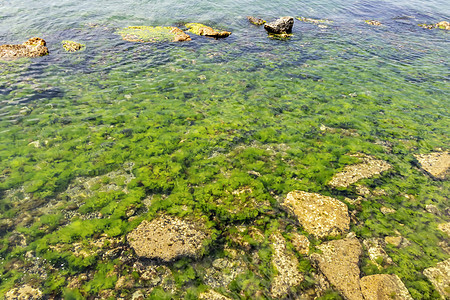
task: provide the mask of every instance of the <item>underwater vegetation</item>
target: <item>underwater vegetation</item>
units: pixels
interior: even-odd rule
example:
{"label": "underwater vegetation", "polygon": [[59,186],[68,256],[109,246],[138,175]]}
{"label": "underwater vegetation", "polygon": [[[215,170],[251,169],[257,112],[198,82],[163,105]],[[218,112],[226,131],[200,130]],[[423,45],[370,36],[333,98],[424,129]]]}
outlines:
{"label": "underwater vegetation", "polygon": [[[340,43],[325,43],[313,33],[306,32],[301,38],[295,35],[288,41],[271,40],[252,43],[252,51],[246,52],[248,41],[204,39],[181,45],[141,44],[125,45],[127,51],[114,44],[90,54],[69,73],[60,65],[46,65],[42,72],[48,76],[25,74],[37,67],[31,62],[5,63],[0,71],[14,88],[2,94],[0,128],[0,296],[4,297],[25,287],[36,289],[44,296],[69,299],[117,298],[178,299],[206,299],[215,293],[234,299],[267,299],[307,295],[321,299],[344,298],[333,285],[319,288],[320,270],[310,259],[311,254],[322,254],[319,245],[344,238],[348,232],[333,237],[312,235],[281,205],[290,191],[316,193],[339,200],[347,208],[350,221],[348,231],[364,245],[359,261],[360,275],[396,274],[414,299],[439,299],[439,293],[422,271],[450,258],[448,237],[438,226],[450,220],[448,208],[449,180],[434,178],[422,170],[415,155],[449,150],[448,83],[443,75],[448,70],[434,49],[410,48],[407,54],[393,41],[373,43],[366,47],[353,44],[353,36],[339,36]],[[139,257],[127,238],[142,224],[160,220],[162,215],[171,220],[184,219],[197,220],[207,232],[194,255],[168,260]],[[390,165],[374,176],[344,185],[330,185],[334,176],[361,162],[360,153]],[[172,28],[132,26],[115,32],[138,42],[173,41]],[[382,243],[385,256],[370,257],[364,240]],[[287,256],[296,278],[289,277],[280,266]],[[273,282],[283,282],[282,276],[289,278],[289,285],[275,288]],[[37,92],[46,95],[35,100],[26,98]],[[185,25],[195,31],[201,25]]]}

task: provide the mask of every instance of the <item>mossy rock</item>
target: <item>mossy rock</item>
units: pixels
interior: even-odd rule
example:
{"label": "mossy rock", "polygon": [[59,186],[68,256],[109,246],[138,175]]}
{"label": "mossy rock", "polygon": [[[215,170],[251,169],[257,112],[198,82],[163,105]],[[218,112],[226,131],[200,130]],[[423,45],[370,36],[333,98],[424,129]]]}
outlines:
{"label": "mossy rock", "polygon": [[365,23],[369,25],[376,26],[381,26],[382,24],[381,22],[374,20],[365,20]]}
{"label": "mossy rock", "polygon": [[27,41],[22,44],[16,45],[17,44],[10,45],[8,44],[4,45],[0,45],[0,58],[4,58],[9,59],[13,58],[30,57],[35,57],[49,55],[48,48],[46,47],[46,43],[43,39],[35,37],[36,38],[31,38]]}
{"label": "mossy rock", "polygon": [[149,26],[132,26],[121,29],[116,32],[121,35],[124,40],[132,42],[168,42],[183,41],[187,41],[191,40],[189,36],[180,29],[176,27],[168,26],[169,27],[155,26],[157,27]]}
{"label": "mossy rock", "polygon": [[70,52],[74,52],[78,51],[83,50],[85,49],[85,45],[77,42],[68,40],[65,40],[61,42],[61,43],[65,51]]}
{"label": "mossy rock", "polygon": [[432,29],[437,28],[445,30],[450,30],[450,22],[444,21],[442,21],[435,24],[419,24],[417,25],[423,28],[430,29]]}
{"label": "mossy rock", "polygon": [[255,25],[259,25],[257,26],[263,25],[267,22],[266,21],[262,19],[256,17],[250,16],[249,16],[246,18],[250,21],[249,22]]}
{"label": "mossy rock", "polygon": [[219,31],[212,28],[208,26],[198,23],[188,23],[187,22],[186,27],[190,30],[188,31],[198,35],[208,36],[218,38],[223,38],[227,37],[232,34],[230,33],[232,32],[224,31]]}

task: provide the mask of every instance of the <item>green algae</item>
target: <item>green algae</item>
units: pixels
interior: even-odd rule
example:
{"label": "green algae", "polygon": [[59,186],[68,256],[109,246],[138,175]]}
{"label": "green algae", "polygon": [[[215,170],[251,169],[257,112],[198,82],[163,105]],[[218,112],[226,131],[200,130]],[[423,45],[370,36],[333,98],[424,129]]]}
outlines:
{"label": "green algae", "polygon": [[190,30],[188,31],[198,35],[210,36],[220,38],[228,37],[231,33],[232,32],[225,31],[221,31],[199,23],[188,23],[184,25]]}
{"label": "green algae", "polygon": [[[57,98],[22,105],[29,108],[22,116],[20,107],[10,105],[12,115],[20,115],[15,123],[1,118],[2,145],[0,158],[1,219],[5,220],[0,253],[5,262],[0,267],[2,272],[1,291],[2,295],[16,283],[31,280],[15,269],[18,263],[29,264],[26,252],[46,259],[42,267],[49,270],[50,277],[33,279],[46,288],[46,293],[91,297],[107,289],[117,296],[113,290],[119,274],[137,272],[125,263],[103,254],[118,247],[105,245],[86,257],[77,257],[72,250],[73,243],[82,243],[85,249],[103,233],[110,239],[121,239],[144,219],[150,220],[161,212],[181,216],[194,215],[209,219],[216,236],[210,240],[209,252],[199,261],[189,260],[170,267],[175,289],[155,287],[150,298],[182,298],[187,289],[194,299],[205,286],[205,272],[216,258],[232,257],[228,249],[250,247],[240,258],[251,263],[255,252],[261,261],[219,291],[232,298],[250,298],[267,293],[275,273],[271,265],[272,254],[270,236],[274,231],[306,233],[279,207],[279,203],[288,192],[297,189],[329,195],[344,201],[358,199],[356,186],[332,190],[326,183],[345,166],[357,162],[347,154],[363,152],[393,164],[393,170],[381,176],[360,181],[372,191],[384,190],[386,194],[373,194],[360,205],[347,202],[363,223],[351,225],[358,238],[382,237],[399,233],[413,244],[403,249],[388,246],[386,250],[396,264],[381,270],[371,268],[367,259],[362,262],[362,274],[391,273],[399,275],[415,299],[436,299],[436,290],[421,273],[423,269],[449,257],[438,244],[445,238],[436,225],[449,220],[446,215],[436,216],[424,211],[424,205],[434,203],[442,210],[448,205],[449,181],[433,181],[417,169],[413,154],[448,146],[448,127],[445,121],[446,82],[439,78],[445,67],[437,65],[430,69],[422,67],[435,60],[426,56],[408,64],[390,65],[371,59],[370,49],[349,45],[321,45],[320,59],[313,59],[316,49],[305,49],[305,60],[297,61],[298,53],[286,53],[280,58],[255,54],[239,56],[240,50],[221,45],[221,49],[206,47],[192,51],[176,49],[170,51],[171,59],[156,65],[153,57],[141,57],[134,53],[123,53],[123,60],[139,58],[141,63],[152,67],[135,70],[112,69],[108,73],[65,76],[66,93]],[[70,187],[80,178],[91,178],[102,176],[92,187],[90,195],[75,194]],[[108,175],[113,171],[124,169],[127,162],[134,162],[131,171],[134,177],[130,182]],[[87,272],[91,280],[74,289],[67,289],[68,281]],[[17,92],[7,96],[11,101],[33,90],[36,82],[26,82]],[[235,226],[256,226],[263,234],[263,240],[257,240],[246,230],[239,232]],[[25,249],[16,243],[13,230],[23,234],[28,242]],[[96,60],[112,67],[117,61],[116,54]],[[309,277],[313,269],[303,257],[301,271]],[[379,211],[383,205],[395,208],[395,214],[385,215]],[[63,207],[53,206],[41,211],[45,203],[65,203]],[[120,258],[133,257],[131,250],[121,250]],[[331,290],[325,298],[337,299],[337,294]],[[130,297],[137,285],[127,291],[119,291]],[[293,291],[300,294],[308,286],[299,286]],[[391,81],[396,84],[396,89],[385,89]],[[313,247],[321,242],[309,236]],[[323,125],[337,130],[324,131],[319,128]],[[103,190],[114,183],[118,190]],[[382,51],[391,53],[394,48],[386,46]],[[213,57],[207,56],[213,50],[220,54]],[[25,211],[34,212],[30,220]],[[61,79],[51,79],[61,86]],[[198,80],[199,73],[207,79]],[[410,82],[421,79],[420,84]]]}
{"label": "green algae", "polygon": [[171,42],[175,41],[180,32],[174,30],[175,27],[153,26],[129,26],[121,29],[116,32],[117,34],[121,35],[124,40],[135,42]]}
{"label": "green algae", "polygon": [[75,41],[67,40],[65,40],[61,42],[61,43],[65,51],[70,52],[82,51],[83,50],[86,48],[86,45]]}

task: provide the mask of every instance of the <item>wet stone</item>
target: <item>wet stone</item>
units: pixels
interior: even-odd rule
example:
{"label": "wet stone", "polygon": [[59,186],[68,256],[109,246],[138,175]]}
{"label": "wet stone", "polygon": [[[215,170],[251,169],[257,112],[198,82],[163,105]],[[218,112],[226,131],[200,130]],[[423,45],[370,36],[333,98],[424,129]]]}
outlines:
{"label": "wet stone", "polygon": [[439,263],[434,267],[426,268],[423,273],[432,283],[441,296],[442,299],[450,299],[450,259]]}
{"label": "wet stone", "polygon": [[294,23],[294,18],[292,17],[286,16],[280,18],[273,22],[267,23],[264,26],[264,27],[268,33],[277,34],[288,34],[292,32],[292,30]]}
{"label": "wet stone", "polygon": [[345,298],[351,300],[361,300],[363,299],[360,286],[360,272],[358,264],[362,249],[361,245],[357,238],[347,238],[339,240],[335,240],[321,244],[317,248],[323,252],[321,254],[315,253],[311,255],[311,259],[325,277],[338,291],[342,293]]}
{"label": "wet stone", "polygon": [[202,225],[191,221],[165,215],[163,215],[149,222],[145,220],[136,228],[132,232],[127,235],[127,239],[131,246],[135,251],[138,256],[147,258],[160,259],[164,261],[169,261],[185,256],[197,258],[201,255],[203,248],[203,242],[208,236]]}
{"label": "wet stone", "polygon": [[449,236],[450,236],[450,222],[446,222],[448,223],[442,223],[438,225],[438,229],[440,230]]}
{"label": "wet stone", "polygon": [[432,153],[419,155],[415,155],[415,157],[418,161],[423,169],[435,179],[444,179],[448,176],[448,172],[450,167],[450,154],[447,152],[434,152]]}
{"label": "wet stone", "polygon": [[361,278],[361,288],[364,299],[394,300],[413,300],[407,289],[404,284],[397,275],[379,274],[368,276]]}
{"label": "wet stone", "polygon": [[391,168],[390,164],[382,160],[379,160],[373,157],[360,154],[355,155],[351,155],[361,159],[361,163],[353,165],[346,166],[343,171],[337,174],[333,177],[329,183],[330,186],[335,187],[347,187],[352,184],[364,178],[370,178],[383,172]]}
{"label": "wet stone", "polygon": [[14,300],[18,299],[23,300],[36,300],[43,299],[42,296],[42,292],[38,289],[31,286],[31,285],[26,284],[16,288],[12,289],[5,294],[5,300]]}
{"label": "wet stone", "polygon": [[220,31],[199,23],[187,23],[185,26],[190,30],[188,31],[197,35],[206,36],[217,38],[223,38],[227,37],[232,34],[230,33],[232,32],[224,31]]}
{"label": "wet stone", "polygon": [[176,27],[170,26],[165,27],[159,26],[131,26],[118,30],[117,34],[121,35],[124,40],[132,42],[168,42],[191,41],[190,37],[180,29]]}
{"label": "wet stone", "polygon": [[213,290],[209,290],[209,291],[201,293],[199,296],[199,299],[204,300],[231,300],[231,299]]}
{"label": "wet stone", "polygon": [[295,215],[300,223],[307,232],[321,238],[328,236],[336,236],[342,233],[346,233],[349,229],[350,220],[347,206],[339,200],[326,196],[314,193],[310,193],[301,191],[293,191],[288,194],[282,206]]}
{"label": "wet stone", "polygon": [[273,252],[272,263],[277,271],[277,274],[273,280],[271,288],[271,295],[275,298],[284,298],[289,294],[290,288],[299,285],[303,281],[304,277],[298,270],[298,261],[293,252],[286,248],[286,241],[279,231],[271,236]]}
{"label": "wet stone", "polygon": [[263,25],[267,22],[266,21],[262,19],[256,17],[250,16],[249,16],[246,18],[250,21],[249,22],[255,25],[259,25],[257,26]]}
{"label": "wet stone", "polygon": [[27,41],[22,44],[16,45],[10,45],[8,44],[4,45],[0,45],[0,58],[6,58],[6,59],[10,58],[31,57],[35,57],[44,56],[49,54],[48,49],[46,46],[46,42],[43,39],[35,37],[36,38],[31,38]]}

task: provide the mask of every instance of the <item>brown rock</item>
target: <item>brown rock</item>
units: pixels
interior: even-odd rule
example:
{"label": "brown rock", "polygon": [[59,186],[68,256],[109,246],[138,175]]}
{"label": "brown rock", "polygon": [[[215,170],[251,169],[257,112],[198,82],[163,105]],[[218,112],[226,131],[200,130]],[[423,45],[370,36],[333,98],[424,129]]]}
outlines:
{"label": "brown rock", "polygon": [[282,206],[283,206],[294,214],[307,232],[321,238],[328,236],[335,236],[348,231],[350,221],[348,213],[348,209],[346,205],[338,200],[333,198],[314,193],[310,193],[301,191],[293,191],[288,194]]}
{"label": "brown rock", "polygon": [[367,250],[370,260],[376,265],[380,268],[383,267],[378,263],[381,259],[383,264],[393,264],[392,260],[387,254],[383,247],[384,245],[383,240],[381,239],[375,238],[371,238],[366,240],[365,241],[364,239],[363,244]]}
{"label": "brown rock", "polygon": [[317,248],[322,251],[322,254],[315,253],[311,255],[311,259],[325,276],[330,283],[335,286],[338,291],[342,293],[345,298],[351,300],[361,300],[363,299],[360,286],[360,271],[358,265],[360,256],[362,252],[362,248],[359,242],[356,238],[347,238],[339,240],[335,240],[321,244]]}
{"label": "brown rock", "polygon": [[280,232],[276,232],[271,236],[273,251],[272,263],[276,270],[277,270],[277,274],[273,280],[271,288],[271,294],[273,298],[284,298],[289,294],[290,288],[298,285],[302,282],[304,278],[302,274],[298,270],[298,261],[294,254],[286,248],[286,242],[284,238]]}
{"label": "brown rock", "polygon": [[265,20],[251,16],[249,16],[246,18],[250,21],[249,22],[255,25],[259,25],[258,26],[265,24],[266,22]]}
{"label": "brown rock", "polygon": [[8,45],[8,44],[0,46],[0,58],[12,58],[29,57],[33,57],[44,56],[48,54],[48,48],[46,47],[46,43],[43,39],[35,37],[28,40],[21,45]]}
{"label": "brown rock", "polygon": [[450,166],[450,156],[449,152],[432,152],[434,153],[419,155],[415,155],[415,157],[418,161],[423,169],[433,177],[437,179],[444,179],[447,177]]}
{"label": "brown rock", "polygon": [[450,299],[450,259],[447,260],[439,263],[434,267],[429,268],[425,269],[423,273],[432,283],[436,289],[440,294],[442,299]]}
{"label": "brown rock", "polygon": [[375,275],[367,276],[361,278],[361,288],[364,299],[371,300],[371,299],[382,300],[414,300],[411,296],[403,283],[397,275],[379,274]]}
{"label": "brown rock", "polygon": [[385,214],[383,215],[391,214],[396,212],[396,210],[388,207],[383,206],[383,207],[380,208],[381,213]]}
{"label": "brown rock", "polygon": [[172,27],[171,32],[175,34],[174,41],[178,42],[179,41],[191,41],[191,40],[190,36],[183,31],[177,27]]}
{"label": "brown rock", "polygon": [[328,184],[334,187],[347,187],[361,179],[366,178],[370,178],[383,172],[391,168],[391,165],[384,161],[378,160],[374,157],[368,156],[361,154],[353,155],[353,156],[361,158],[362,162],[358,164],[352,165],[345,167],[343,171],[335,175]]}
{"label": "brown rock", "polygon": [[42,293],[39,289],[31,287],[33,286],[26,284],[16,288],[12,289],[8,291],[5,295],[5,299],[8,300],[14,300],[18,299],[23,300],[37,300],[42,299]]}
{"label": "brown rock", "polygon": [[438,206],[432,205],[426,205],[425,208],[426,211],[433,214],[440,217],[441,213],[437,207]]}
{"label": "brown rock", "polygon": [[297,234],[299,233],[295,233],[292,235],[292,239],[291,241],[294,247],[297,251],[299,254],[306,255],[309,253],[309,249],[310,243],[307,237],[303,235]]}
{"label": "brown rock", "polygon": [[450,236],[450,222],[446,222],[448,223],[442,223],[438,225],[438,229],[440,230],[449,236]]}
{"label": "brown rock", "polygon": [[401,236],[386,236],[384,240],[385,240],[385,243],[390,244],[398,248],[402,248],[406,247],[410,245],[410,242],[405,238]]}
{"label": "brown rock", "polygon": [[201,293],[199,296],[199,299],[204,300],[231,300],[231,299],[213,290],[209,290],[209,291]]}
{"label": "brown rock", "polygon": [[194,223],[190,221],[166,215],[163,215],[149,222],[145,220],[135,229],[127,235],[127,239],[131,246],[139,257],[154,258],[169,261],[183,256],[196,257],[200,256],[203,248],[203,242],[208,236],[202,225]]}

